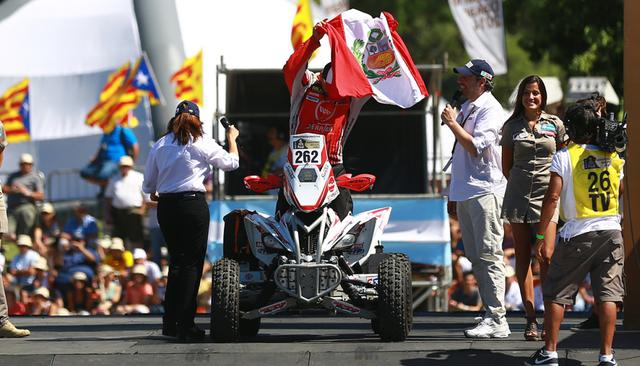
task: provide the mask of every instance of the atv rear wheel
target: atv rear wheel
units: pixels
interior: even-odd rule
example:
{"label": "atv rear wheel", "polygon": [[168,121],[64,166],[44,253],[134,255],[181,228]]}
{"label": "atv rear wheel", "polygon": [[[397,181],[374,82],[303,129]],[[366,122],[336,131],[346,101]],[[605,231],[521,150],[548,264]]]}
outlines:
{"label": "atv rear wheel", "polygon": [[390,255],[379,264],[378,273],[378,313],[379,335],[383,341],[404,341],[406,338],[411,328],[411,302],[410,275],[408,260],[397,255]]}
{"label": "atv rear wheel", "polygon": [[212,287],[211,333],[214,340],[218,342],[236,342],[239,336],[240,322],[239,300],[240,296],[239,266],[237,262],[231,259],[224,258],[213,264]]}

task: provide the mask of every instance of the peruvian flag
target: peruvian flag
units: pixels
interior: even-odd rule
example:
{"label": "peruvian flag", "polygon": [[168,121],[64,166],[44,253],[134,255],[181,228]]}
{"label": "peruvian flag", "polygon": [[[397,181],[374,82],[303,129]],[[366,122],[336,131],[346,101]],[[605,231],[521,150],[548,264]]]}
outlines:
{"label": "peruvian flag", "polygon": [[362,97],[372,95],[380,103],[396,105],[408,109],[429,94],[426,87],[404,43],[396,30],[398,23],[389,12],[383,12],[378,19],[352,8],[327,22],[326,30],[331,46],[332,71],[327,78],[327,82],[335,88],[340,96]]}

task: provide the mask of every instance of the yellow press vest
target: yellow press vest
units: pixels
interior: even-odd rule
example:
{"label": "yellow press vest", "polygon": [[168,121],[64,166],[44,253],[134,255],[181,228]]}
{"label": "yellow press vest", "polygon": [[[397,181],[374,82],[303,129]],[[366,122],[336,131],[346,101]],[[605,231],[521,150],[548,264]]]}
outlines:
{"label": "yellow press vest", "polygon": [[591,218],[616,215],[619,213],[618,204],[620,176],[624,162],[616,152],[608,152],[597,150],[589,150],[580,145],[571,143],[568,148],[571,161],[573,180],[573,187],[576,204],[576,212],[577,218]]}

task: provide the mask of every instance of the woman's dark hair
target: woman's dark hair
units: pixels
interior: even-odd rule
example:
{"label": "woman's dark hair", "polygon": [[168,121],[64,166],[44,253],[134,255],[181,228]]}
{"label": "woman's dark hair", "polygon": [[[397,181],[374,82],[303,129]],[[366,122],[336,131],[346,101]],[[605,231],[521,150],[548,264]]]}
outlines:
{"label": "woman's dark hair", "polygon": [[535,75],[531,75],[524,78],[519,84],[516,99],[514,111],[508,120],[510,120],[520,116],[524,113],[524,107],[522,101],[523,96],[525,87],[530,84],[537,83],[542,97],[541,108],[543,111],[546,107],[547,101],[547,93],[545,85],[541,77]]}
{"label": "woman's dark hair", "polygon": [[174,142],[177,141],[181,145],[186,145],[192,137],[194,141],[203,136],[204,132],[202,123],[197,116],[187,113],[181,113],[174,117],[169,121],[167,129],[167,134],[173,132],[174,136]]}

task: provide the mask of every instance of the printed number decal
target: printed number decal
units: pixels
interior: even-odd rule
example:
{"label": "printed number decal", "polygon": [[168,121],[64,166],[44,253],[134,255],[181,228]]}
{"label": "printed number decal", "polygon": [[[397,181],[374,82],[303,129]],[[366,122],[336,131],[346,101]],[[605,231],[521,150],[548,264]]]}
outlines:
{"label": "printed number decal", "polygon": [[611,185],[609,176],[610,176],[609,171],[604,171],[598,176],[596,172],[591,172],[588,174],[588,178],[591,182],[589,189],[589,192],[597,192],[600,190],[596,186],[599,180],[600,189],[604,191],[608,191]]}
{"label": "printed number decal", "polygon": [[[587,177],[590,182],[589,191],[589,197],[591,198],[592,210],[595,211],[608,211],[610,204],[610,195],[609,191],[611,187],[610,175],[609,171],[602,171],[599,176],[596,172],[589,172]],[[603,210],[597,209],[599,208],[598,202]]]}
{"label": "printed number decal", "polygon": [[307,150],[301,151],[299,150],[294,152],[295,154],[294,164],[311,163],[317,164],[319,163],[318,158],[319,154],[317,150],[313,150],[311,151]]}

